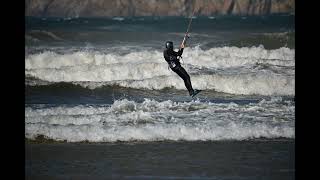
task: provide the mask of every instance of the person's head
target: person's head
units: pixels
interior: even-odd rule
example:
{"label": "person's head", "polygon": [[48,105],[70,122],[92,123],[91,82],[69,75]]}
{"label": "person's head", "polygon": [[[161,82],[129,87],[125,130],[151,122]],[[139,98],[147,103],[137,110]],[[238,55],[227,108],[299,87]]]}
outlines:
{"label": "person's head", "polygon": [[166,49],[169,50],[173,50],[173,42],[169,41],[168,40],[165,44]]}

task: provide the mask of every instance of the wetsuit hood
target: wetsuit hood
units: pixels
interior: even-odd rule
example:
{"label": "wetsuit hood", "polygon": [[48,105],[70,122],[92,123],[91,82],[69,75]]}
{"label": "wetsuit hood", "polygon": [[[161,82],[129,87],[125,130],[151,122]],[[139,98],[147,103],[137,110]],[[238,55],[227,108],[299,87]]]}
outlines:
{"label": "wetsuit hood", "polygon": [[172,51],[173,49],[173,42],[169,41],[168,40],[165,44],[166,49]]}

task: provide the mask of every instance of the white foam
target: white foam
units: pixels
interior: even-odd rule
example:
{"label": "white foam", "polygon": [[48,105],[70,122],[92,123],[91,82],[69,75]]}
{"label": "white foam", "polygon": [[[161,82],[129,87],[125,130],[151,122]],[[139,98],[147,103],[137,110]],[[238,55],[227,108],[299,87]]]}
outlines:
{"label": "white foam", "polygon": [[[183,65],[191,75],[191,79],[194,87],[200,89],[214,89],[218,91],[229,93],[238,94],[287,95],[294,95],[294,87],[295,83],[294,74],[294,50],[286,48],[282,48],[274,50],[267,50],[261,47],[243,48],[230,47],[214,48],[205,51],[197,47],[191,49],[186,48],[183,55]],[[161,89],[167,87],[173,87],[179,89],[185,89],[183,81],[173,72],[167,69],[167,64],[163,58],[162,52],[156,51],[147,51],[133,52],[123,55],[118,55],[114,53],[104,53],[92,51],[83,51],[65,54],[59,54],[49,51],[41,53],[27,56],[25,61],[25,72],[27,76],[31,76],[44,81],[53,82],[70,82],[81,85],[85,87],[94,88],[104,85],[112,85],[114,84],[126,87],[152,89]]]}
{"label": "white foam", "polygon": [[228,140],[230,139],[241,140],[253,138],[277,138],[281,137],[290,138],[295,138],[294,131],[294,105],[280,103],[282,99],[277,99],[244,105],[240,105],[233,103],[220,104],[201,102],[197,101],[180,103],[171,101],[158,102],[154,100],[147,99],[141,103],[125,100],[117,101],[111,106],[101,107],[86,106],[66,107],[52,107],[36,109],[28,107],[25,111],[26,116],[25,123],[25,136],[32,139],[40,135],[57,140],[64,140],[72,142],[86,141],[95,142],[105,142],[124,141],[141,140],[146,141],[169,140],[186,140],[190,141],[201,140]]}
{"label": "white foam", "polygon": [[126,18],[121,17],[113,17],[112,20],[122,21]]}
{"label": "white foam", "polygon": [[240,48],[232,47],[212,48],[208,50],[201,50],[198,46],[191,50],[185,50],[183,55],[185,63],[201,66],[208,67],[222,68],[243,66],[252,65],[258,63],[277,65],[284,66],[295,66],[294,55],[295,55],[294,50],[287,48],[283,47],[279,49],[273,50],[267,50],[262,47],[264,46],[254,47],[249,48],[247,47]]}
{"label": "white foam", "polygon": [[[256,75],[252,74],[243,74],[245,75],[234,76],[212,75],[195,75],[191,77],[191,80],[194,88],[201,89],[213,89],[218,92],[222,92],[234,94],[242,94],[247,95],[251,94],[272,95],[294,95],[295,93],[294,84],[295,86],[295,79],[288,77],[283,77],[275,75],[273,76]],[[177,89],[185,89],[185,86],[182,80],[178,76],[172,75],[174,76],[165,76],[141,80],[115,81],[104,83],[78,82],[73,83],[87,88],[94,89],[106,85],[118,85],[123,87],[127,87],[141,89],[155,89],[159,90],[168,87],[173,87]]]}
{"label": "white foam", "polygon": [[[218,68],[235,67],[246,65],[252,65],[259,63],[286,66],[294,66],[295,64],[294,57],[295,59],[295,54],[294,50],[284,47],[274,50],[267,50],[263,48],[263,46],[247,48],[247,47],[240,48],[232,47],[212,48],[208,50],[203,50],[198,47],[192,48],[185,48],[183,55],[183,61],[188,64],[206,67]],[[25,69],[52,68],[58,68],[67,66],[90,65],[108,65],[116,63],[146,63],[150,62],[165,63],[162,52],[158,51],[148,51],[132,52],[123,56],[120,56],[112,52],[105,54],[103,52],[85,51],[65,54],[61,55],[50,51],[46,51],[42,53],[30,55],[25,58]]]}

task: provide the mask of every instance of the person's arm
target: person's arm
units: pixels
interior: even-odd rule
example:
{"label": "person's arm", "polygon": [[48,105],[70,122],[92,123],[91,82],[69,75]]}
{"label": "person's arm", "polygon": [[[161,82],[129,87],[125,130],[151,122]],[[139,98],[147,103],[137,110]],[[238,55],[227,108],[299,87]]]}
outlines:
{"label": "person's arm", "polygon": [[178,52],[177,51],[177,56],[181,56],[183,52],[185,46],[185,42],[184,40],[180,46],[180,48]]}
{"label": "person's arm", "polygon": [[168,51],[164,51],[163,54],[166,61],[168,61],[169,57],[168,53],[166,52]]}
{"label": "person's arm", "polygon": [[176,54],[177,56],[181,56],[183,52],[184,48],[180,48],[178,52]]}

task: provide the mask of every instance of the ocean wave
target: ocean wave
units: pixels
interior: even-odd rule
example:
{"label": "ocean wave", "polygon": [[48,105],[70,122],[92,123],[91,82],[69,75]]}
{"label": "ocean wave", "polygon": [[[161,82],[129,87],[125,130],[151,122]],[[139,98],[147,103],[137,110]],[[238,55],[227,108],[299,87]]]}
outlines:
{"label": "ocean wave", "polygon": [[253,46],[257,46],[261,44],[267,49],[277,49],[283,47],[287,47],[293,49],[295,49],[295,32],[290,30],[285,32],[269,33],[253,33],[249,36],[233,40],[231,40],[227,45],[240,47]]}
{"label": "ocean wave", "polygon": [[188,102],[158,101],[147,99],[140,103],[125,99],[116,101],[110,106],[100,106],[80,105],[72,107],[41,107],[37,108],[25,107],[25,137],[29,139],[34,139],[40,136],[60,141],[77,142],[85,141],[94,142],[137,141],[181,140],[192,141],[203,140],[201,141],[214,140],[243,140],[255,138],[295,138],[294,115],[295,108],[293,103],[284,101],[280,98],[274,98],[269,101],[263,100],[258,103],[252,103],[245,105],[241,105],[233,103],[224,103],[220,104],[196,101]]}
{"label": "ocean wave", "polygon": [[38,41],[41,40],[49,40],[64,41],[64,39],[58,36],[52,32],[43,30],[33,30],[26,33],[26,38],[27,40],[31,38],[33,39],[37,39]]}
{"label": "ocean wave", "polygon": [[121,21],[125,20],[125,18],[123,17],[113,17],[112,20]]}
{"label": "ocean wave", "polygon": [[[62,82],[67,82],[80,85],[84,87],[95,88],[107,85],[115,85],[133,88],[156,89],[162,89],[168,87],[173,87],[177,89],[185,89],[183,82],[175,73],[169,70],[161,52],[157,51],[148,51],[132,52],[124,55],[120,55],[112,53],[105,54],[101,52],[91,51],[82,51],[64,54],[59,54],[50,51],[46,51],[42,53],[32,54],[27,56],[25,62],[25,76],[53,83]],[[289,95],[294,95],[294,87],[295,83],[294,74],[295,65],[294,56],[294,50],[286,48],[282,48],[274,50],[267,50],[262,47],[242,48],[231,47],[215,48],[204,50],[197,48],[186,48],[183,55],[183,65],[190,74],[192,82],[194,87],[200,89],[213,89],[217,91],[235,94]],[[33,81],[32,85],[37,85],[37,81]]]}
{"label": "ocean wave", "polygon": [[[208,50],[203,50],[199,46],[192,48],[185,48],[183,55],[183,60],[186,64],[190,64],[199,66],[220,68],[240,66],[259,63],[267,63],[275,65],[290,66],[295,66],[295,50],[283,47],[275,50],[266,50],[263,46],[255,47],[244,47],[240,48],[236,47],[230,47],[212,48]],[[81,51],[61,55],[51,51],[44,51],[46,52],[28,55],[25,60],[26,64],[26,69],[49,68],[57,68],[67,66],[74,66],[83,64],[100,65],[119,63],[142,63],[153,62],[164,63],[163,54],[159,51],[147,51],[133,52],[124,55],[120,55],[113,53],[107,53],[91,51]]]}

